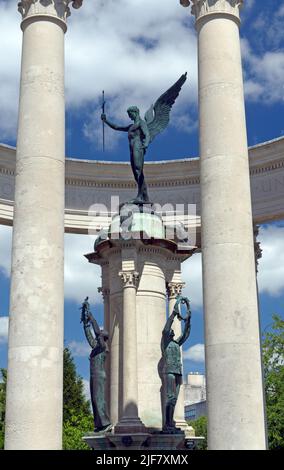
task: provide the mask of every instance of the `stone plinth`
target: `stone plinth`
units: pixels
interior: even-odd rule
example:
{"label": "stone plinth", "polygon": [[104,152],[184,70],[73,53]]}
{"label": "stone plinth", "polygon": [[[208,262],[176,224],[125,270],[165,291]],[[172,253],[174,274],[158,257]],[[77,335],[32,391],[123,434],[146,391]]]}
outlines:
{"label": "stone plinth", "polygon": [[[84,442],[90,446],[94,450],[100,451],[102,450],[106,451],[117,450],[142,450],[146,451],[159,450],[170,450],[185,449],[187,445],[184,434],[164,434],[158,433],[152,434],[148,433],[126,434],[108,433],[104,436],[97,436],[93,433],[83,437]],[[194,448],[194,443],[203,438],[192,438],[192,448]]]}
{"label": "stone plinth", "polygon": [[[179,252],[177,242],[163,238],[164,228],[160,217],[152,212],[134,214],[124,240],[125,231],[121,232],[121,224],[126,220],[120,216],[115,216],[111,226],[114,232],[109,239],[96,243],[96,251],[86,256],[89,262],[101,265],[103,269],[103,287],[109,288],[109,317],[106,321],[110,331],[110,411],[112,424],[117,425],[116,431],[124,434],[121,424],[131,424],[134,415],[140,418],[147,431],[162,429],[163,424],[162,387],[161,338],[166,319],[166,285],[173,280],[176,271],[180,271],[181,262],[191,256],[194,249],[186,252]],[[127,330],[124,326],[125,322],[132,326]],[[143,238],[147,231],[147,238]],[[141,423],[137,422],[138,429]],[[131,235],[136,236],[132,240]],[[126,419],[127,415],[132,419]]]}

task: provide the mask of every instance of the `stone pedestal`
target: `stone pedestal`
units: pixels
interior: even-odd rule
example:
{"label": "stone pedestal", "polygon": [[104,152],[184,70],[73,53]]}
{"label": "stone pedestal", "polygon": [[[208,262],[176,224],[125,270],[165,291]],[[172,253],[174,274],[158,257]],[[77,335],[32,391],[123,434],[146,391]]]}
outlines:
{"label": "stone pedestal", "polygon": [[[126,434],[108,433],[104,436],[97,436],[94,434],[90,434],[83,437],[84,442],[90,446],[94,450],[100,451],[123,450],[127,451],[138,450],[142,451],[165,450],[171,451],[179,449],[184,450],[188,448],[184,434],[163,434],[157,433],[153,434],[147,433],[138,433],[130,435]],[[192,443],[191,448],[195,448],[194,442],[198,443],[203,438],[195,438],[191,438]]]}
{"label": "stone pedestal", "polygon": [[254,251],[247,141],[239,29],[241,0],[192,0],[198,36],[200,134],[202,213],[202,246],[206,368],[208,423],[208,449],[239,450],[266,448],[262,371]]}
{"label": "stone pedestal", "polygon": [[[64,90],[64,34],[67,28],[66,19],[70,12],[68,5],[71,0],[22,0],[18,5],[22,18],[23,41],[16,166],[14,219],[12,253],[9,341],[8,348],[8,373],[6,407],[5,449],[60,449],[62,445],[63,339],[64,265],[64,201],[65,179],[65,113]],[[73,0],[73,6],[80,7],[82,0]]]}
{"label": "stone pedestal", "polygon": [[[110,411],[112,423],[116,425],[115,432],[120,434],[127,430],[123,425],[131,422],[139,417],[148,432],[161,430],[163,425],[163,404],[161,346],[162,331],[166,321],[166,285],[173,277],[173,273],[169,266],[172,261],[179,264],[192,255],[192,251],[180,252],[176,243],[165,239],[162,221],[155,213],[147,213],[143,224],[144,214],[135,214],[125,237],[125,227],[121,231],[121,219],[116,215],[111,223],[112,233],[109,239],[96,244],[96,251],[86,256],[91,263],[102,265],[106,273],[106,264],[109,278],[102,279],[110,288],[109,311],[110,351]],[[137,431],[141,432],[141,422],[137,421],[133,428],[138,425]]]}

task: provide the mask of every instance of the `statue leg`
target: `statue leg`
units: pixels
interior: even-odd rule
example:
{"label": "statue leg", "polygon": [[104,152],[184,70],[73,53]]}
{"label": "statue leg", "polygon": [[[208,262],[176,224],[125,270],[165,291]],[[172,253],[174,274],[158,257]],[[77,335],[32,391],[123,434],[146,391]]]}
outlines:
{"label": "statue leg", "polygon": [[98,419],[97,420],[99,424],[98,429],[103,429],[107,427],[111,424],[110,421],[106,408],[105,389],[105,377],[103,376],[97,376],[96,379],[95,389],[96,399],[95,398],[96,406],[96,410],[98,415]]}
{"label": "statue leg", "polygon": [[101,423],[99,411],[97,406],[96,397],[96,378],[94,378],[91,374],[90,381],[90,387],[91,401],[93,413],[94,423],[95,430],[99,429],[102,427],[102,423]]}
{"label": "statue leg", "polygon": [[173,419],[175,407],[176,405],[176,378],[174,374],[167,374],[166,383],[167,390],[166,401],[166,415],[165,430],[172,430],[175,428],[175,424]]}
{"label": "statue leg", "polygon": [[149,198],[143,170],[144,164],[144,156],[145,154],[144,149],[138,148],[134,148],[131,154],[131,165],[134,177],[136,182],[138,186],[137,202],[149,202]]}
{"label": "statue leg", "polygon": [[176,375],[176,401],[178,400],[179,392],[180,392],[180,388],[182,384],[182,375]]}

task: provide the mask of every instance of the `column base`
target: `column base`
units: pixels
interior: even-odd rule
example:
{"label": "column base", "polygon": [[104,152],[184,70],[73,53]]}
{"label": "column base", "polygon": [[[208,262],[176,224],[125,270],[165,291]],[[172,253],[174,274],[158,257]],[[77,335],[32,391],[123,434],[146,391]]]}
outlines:
{"label": "column base", "polygon": [[114,429],[114,433],[117,434],[131,434],[144,433],[146,432],[146,428],[142,421],[141,421],[139,417],[122,417],[122,418],[116,425]]}
{"label": "column base", "polygon": [[178,449],[183,450],[187,449],[190,450],[196,448],[195,442],[199,438],[193,438],[190,446],[187,445],[184,434],[163,434],[159,432],[155,434],[151,434],[146,432],[147,433],[137,433],[133,435],[120,433],[108,433],[104,436],[96,436],[93,432],[83,437],[83,441],[87,444],[94,450],[101,451],[132,450],[148,451],[155,450],[176,450]]}

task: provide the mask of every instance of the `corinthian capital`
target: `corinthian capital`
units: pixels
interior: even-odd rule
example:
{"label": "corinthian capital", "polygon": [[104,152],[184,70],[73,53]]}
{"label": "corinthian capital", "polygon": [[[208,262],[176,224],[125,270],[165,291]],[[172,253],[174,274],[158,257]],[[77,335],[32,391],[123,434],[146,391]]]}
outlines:
{"label": "corinthian capital", "polygon": [[192,5],[192,14],[196,17],[196,21],[197,20],[208,15],[217,14],[227,14],[232,16],[240,20],[240,10],[243,4],[243,0],[184,0],[180,0],[181,5],[185,7]]}
{"label": "corinthian capital", "polygon": [[21,14],[23,19],[31,16],[40,15],[47,15],[51,16],[56,17],[66,22],[67,17],[71,14],[69,6],[70,2],[72,4],[73,8],[77,9],[82,6],[83,0],[21,0],[18,4],[18,10]]}
{"label": "corinthian capital", "polygon": [[169,282],[167,285],[167,294],[169,299],[174,298],[178,297],[177,296],[182,294],[182,290],[185,286],[185,283],[181,282]]}
{"label": "corinthian capital", "polygon": [[123,287],[137,287],[137,283],[139,278],[139,273],[138,273],[134,271],[123,271],[119,273],[119,275],[123,283]]}

